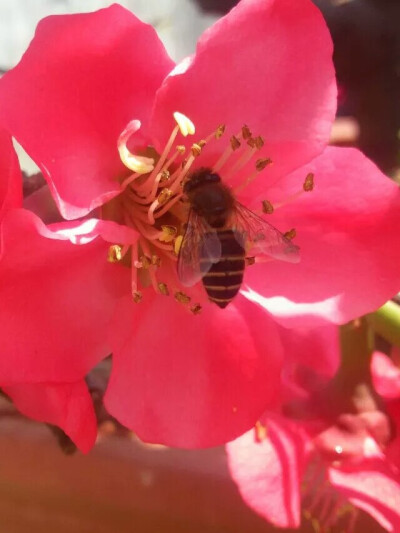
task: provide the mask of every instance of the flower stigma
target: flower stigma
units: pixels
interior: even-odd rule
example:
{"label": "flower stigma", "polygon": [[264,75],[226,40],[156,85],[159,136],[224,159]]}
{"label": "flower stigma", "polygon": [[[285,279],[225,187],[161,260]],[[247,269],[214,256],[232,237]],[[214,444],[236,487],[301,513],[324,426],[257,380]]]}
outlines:
{"label": "flower stigma", "polygon": [[[199,168],[203,151],[210,143],[220,142],[225,133],[225,125],[221,124],[205,138],[197,140],[188,148],[179,143],[179,136],[186,138],[196,134],[195,124],[179,111],[172,114],[176,123],[162,152],[158,154],[152,146],[136,149],[134,154],[128,147],[128,143],[133,135],[141,128],[139,120],[131,120],[119,137],[117,145],[121,161],[129,172],[120,181],[120,193],[102,207],[101,217],[135,229],[140,234],[136,243],[125,245],[117,243],[110,246],[107,261],[129,267],[131,271],[131,293],[135,303],[142,302],[144,288],[151,286],[157,294],[165,296],[173,295],[175,300],[197,316],[203,307],[184,291],[177,274],[177,261],[187,225],[190,206],[182,188],[193,170],[193,165]],[[231,136],[225,149],[211,167],[213,173],[218,173],[223,170],[221,177],[225,183],[254,159],[253,171],[232,190],[235,194],[241,191],[272,163],[269,157],[257,157],[257,153],[264,147],[264,139],[260,136],[254,136],[246,123],[237,134]],[[272,213],[276,207],[267,201],[263,201],[263,213]],[[303,185],[303,191],[312,190],[313,180],[310,174]],[[247,265],[254,264],[255,258],[248,258]]]}

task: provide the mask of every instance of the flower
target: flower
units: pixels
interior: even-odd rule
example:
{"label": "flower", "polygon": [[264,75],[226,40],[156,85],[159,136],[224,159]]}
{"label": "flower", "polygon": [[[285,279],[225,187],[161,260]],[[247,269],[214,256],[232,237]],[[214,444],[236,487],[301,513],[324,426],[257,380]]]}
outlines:
{"label": "flower", "polygon": [[[113,351],[113,369],[105,401],[111,413],[145,440],[186,447],[214,445],[235,437],[248,428],[278,396],[282,349],[277,328],[268,311],[287,323],[306,324],[317,319],[341,322],[381,304],[398,289],[397,266],[400,252],[388,247],[400,215],[398,189],[356,150],[325,149],[335,111],[336,88],[331,57],[331,40],[321,15],[310,0],[244,0],[204,34],[194,55],[175,67],[152,29],[117,4],[94,13],[46,18],[40,23],[32,43],[19,64],[0,80],[0,120],[41,168],[65,222],[48,227],[29,211],[8,211],[2,229],[7,269],[0,272],[6,293],[15,278],[18,291],[13,292],[12,309],[19,322],[11,321],[9,309],[0,309],[1,326],[7,333],[7,351],[15,353],[13,367],[0,360],[0,372],[16,380],[22,367],[32,381],[78,380],[102,358]],[[223,311],[206,301],[199,285],[185,292],[176,276],[176,255],[186,219],[180,186],[194,169],[212,167],[248,208],[273,212],[269,220],[282,232],[296,228],[302,256],[301,264],[260,263],[246,269],[244,291]],[[360,185],[356,195],[352,189],[355,178]]]}
{"label": "flower", "polygon": [[[231,474],[247,504],[258,513],[276,526],[295,528],[300,526],[302,501],[305,508],[304,514],[320,531],[327,531],[337,521],[350,532],[357,518],[357,508],[364,510],[389,531],[397,531],[400,524],[399,502],[400,498],[400,472],[391,452],[398,439],[393,439],[390,420],[379,404],[375,391],[369,387],[369,379],[357,370],[354,375],[338,370],[338,339],[333,327],[326,327],[298,335],[295,331],[291,332],[289,343],[296,343],[297,350],[290,365],[292,378],[297,375],[297,385],[293,382],[280,413],[266,412],[254,429],[226,446]],[[378,378],[382,386],[398,379],[392,369],[383,376],[384,367],[389,365],[382,361],[383,354],[374,353],[371,369],[376,383]],[[306,369],[311,358],[315,361],[316,373]],[[332,343],[336,352],[336,363],[333,356]],[[377,364],[381,375],[377,378]]]}
{"label": "flower", "polygon": [[[0,377],[0,387],[5,394],[10,397],[19,411],[35,420],[49,423],[61,427],[65,432],[83,452],[87,452],[93,445],[96,438],[97,427],[92,401],[85,383],[83,379],[70,382],[51,382],[47,379],[43,382],[31,382],[30,375],[20,371],[15,379],[8,380],[7,374]],[[21,175],[16,154],[15,154],[10,137],[4,130],[0,130],[0,224],[8,210],[22,206],[22,196]],[[2,357],[7,365],[14,364],[11,358],[14,354],[13,350],[7,351],[6,342],[2,350]],[[0,262],[4,265],[4,246],[1,242],[0,251]],[[15,285],[11,284],[8,288],[10,297],[15,290]],[[7,306],[10,300],[6,299],[3,305]],[[14,315],[9,318],[14,321],[18,318]],[[13,342],[19,342],[14,337]]]}

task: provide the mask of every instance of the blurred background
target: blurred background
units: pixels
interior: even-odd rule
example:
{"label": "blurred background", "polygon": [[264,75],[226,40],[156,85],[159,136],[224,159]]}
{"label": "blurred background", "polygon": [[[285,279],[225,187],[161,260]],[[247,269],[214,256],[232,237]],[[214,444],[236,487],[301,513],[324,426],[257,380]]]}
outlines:
{"label": "blurred background", "polygon": [[[242,532],[265,533],[275,530],[245,506],[228,474],[223,448],[198,451],[182,451],[141,444],[134,436],[122,431],[109,419],[102,422],[98,446],[87,456],[76,454],[61,434],[55,435],[47,427],[21,419],[7,402],[0,406],[0,532],[5,533],[56,531],[61,533],[146,532],[177,533]],[[388,175],[399,181],[400,124],[400,0],[314,0],[325,16],[335,43],[335,61],[339,87],[339,116],[332,134],[332,144],[359,146]],[[120,2],[145,21],[154,25],[170,54],[177,61],[194,51],[197,39],[204,30],[236,4],[236,0],[121,0]],[[111,4],[104,0],[0,0],[0,71],[5,72],[17,63],[32,37],[37,23],[45,15],[84,11],[91,11]],[[357,523],[357,531],[374,533],[382,530],[371,520],[363,515]],[[306,520],[301,531],[315,531]]]}

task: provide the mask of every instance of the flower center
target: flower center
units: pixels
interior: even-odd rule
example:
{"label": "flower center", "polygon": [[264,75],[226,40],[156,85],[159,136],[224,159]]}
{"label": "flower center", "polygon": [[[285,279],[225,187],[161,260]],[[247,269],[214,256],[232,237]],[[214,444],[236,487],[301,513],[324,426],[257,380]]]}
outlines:
{"label": "flower center", "polygon": [[[161,154],[156,153],[153,148],[147,147],[143,152],[134,154],[128,149],[128,141],[141,127],[140,121],[134,120],[129,123],[118,139],[118,148],[121,160],[132,173],[121,181],[121,193],[102,208],[102,217],[136,229],[140,235],[137,243],[126,245],[115,244],[110,247],[108,257],[109,262],[119,262],[131,268],[131,288],[133,299],[137,304],[142,298],[142,288],[151,285],[157,293],[168,296],[173,293],[176,300],[186,306],[195,314],[200,313],[201,307],[199,303],[192,303],[191,297],[184,292],[177,275],[176,265],[189,214],[190,205],[183,191],[183,186],[190,175],[195,161],[209,144],[219,141],[225,132],[225,125],[220,125],[206,137],[193,143],[190,148],[176,143],[178,136],[186,137],[195,135],[195,126],[189,118],[175,111],[174,116],[176,124]],[[255,157],[257,152],[265,145],[262,136],[253,137],[248,125],[244,125],[238,134],[231,136],[226,148],[211,168],[212,172],[218,173],[223,169],[224,181],[229,180]],[[232,191],[236,193],[241,191],[246,187],[272,162],[270,158],[256,158],[252,172]],[[263,213],[271,213],[273,208],[269,202],[263,201]],[[287,238],[293,238],[295,234],[293,230],[287,234]],[[308,188],[312,178],[308,177]]]}

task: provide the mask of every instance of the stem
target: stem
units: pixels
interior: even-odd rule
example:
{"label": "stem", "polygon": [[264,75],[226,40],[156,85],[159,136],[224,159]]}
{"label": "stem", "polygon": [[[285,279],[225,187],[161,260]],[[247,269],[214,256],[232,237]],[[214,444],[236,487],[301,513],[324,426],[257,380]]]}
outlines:
{"label": "stem", "polygon": [[382,337],[392,344],[400,347],[400,306],[391,301],[389,301],[376,311],[370,314],[366,317],[371,328]]}
{"label": "stem", "polygon": [[360,374],[369,374],[369,369],[373,348],[373,335],[365,316],[340,327],[341,364],[340,370],[349,375],[360,377]]}

